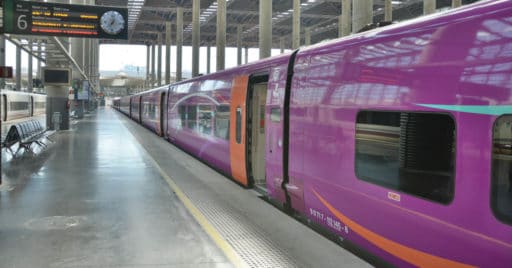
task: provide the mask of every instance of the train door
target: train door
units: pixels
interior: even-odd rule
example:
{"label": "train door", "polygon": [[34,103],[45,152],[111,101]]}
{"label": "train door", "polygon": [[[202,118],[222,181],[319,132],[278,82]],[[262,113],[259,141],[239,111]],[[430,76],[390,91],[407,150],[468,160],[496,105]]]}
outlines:
{"label": "train door", "polygon": [[265,119],[265,112],[267,93],[268,75],[259,75],[257,76],[252,76],[249,81],[249,88],[247,106],[248,104],[247,115],[247,155],[249,160],[247,164],[248,174],[251,182],[253,182],[256,189],[265,193],[267,192],[266,185],[265,150],[266,152],[265,136],[266,132]]}
{"label": "train door", "polygon": [[231,91],[230,118],[229,136],[230,138],[230,152],[231,174],[235,181],[247,187],[249,186],[249,182],[247,174],[246,163],[246,107],[247,89],[249,78],[248,76],[238,76],[233,79],[233,83]]}
{"label": "train door", "polygon": [[285,64],[284,66],[276,66],[271,69],[268,85],[268,96],[266,104],[266,164],[266,181],[268,196],[273,200],[284,205],[287,201],[286,194],[283,188],[283,184],[286,180],[287,160],[287,138],[285,132],[285,97],[288,68]]}

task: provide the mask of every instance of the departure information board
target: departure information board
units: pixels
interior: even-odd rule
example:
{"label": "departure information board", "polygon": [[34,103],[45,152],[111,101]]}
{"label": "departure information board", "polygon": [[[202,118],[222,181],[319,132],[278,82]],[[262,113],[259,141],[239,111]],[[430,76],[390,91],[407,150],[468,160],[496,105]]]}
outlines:
{"label": "departure information board", "polygon": [[52,3],[8,0],[3,2],[3,29],[5,33],[19,34],[24,35],[45,35],[75,37],[99,38],[114,39],[127,39],[128,26],[127,21],[127,9],[123,8],[85,5],[75,5]]}

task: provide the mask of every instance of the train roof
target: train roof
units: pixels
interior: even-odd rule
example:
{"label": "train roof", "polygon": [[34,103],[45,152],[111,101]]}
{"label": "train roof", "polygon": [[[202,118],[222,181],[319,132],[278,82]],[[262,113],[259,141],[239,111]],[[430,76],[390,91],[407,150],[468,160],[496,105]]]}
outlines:
{"label": "train roof", "polygon": [[344,37],[323,42],[318,43],[307,47],[301,47],[298,54],[312,53],[327,48],[342,45],[350,45],[365,41],[370,38],[391,36],[395,34],[407,32],[415,33],[418,29],[435,28],[445,24],[470,19],[472,15],[481,14],[489,11],[493,12],[505,8],[512,8],[512,2],[508,0],[485,0],[457,8],[420,17],[402,22],[393,24]]}

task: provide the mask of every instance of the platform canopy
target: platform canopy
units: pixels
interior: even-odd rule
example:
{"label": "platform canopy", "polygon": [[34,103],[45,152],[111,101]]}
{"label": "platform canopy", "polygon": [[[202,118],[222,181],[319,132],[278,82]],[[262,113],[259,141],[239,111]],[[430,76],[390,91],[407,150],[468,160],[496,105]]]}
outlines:
{"label": "platform canopy", "polygon": [[[131,44],[153,44],[157,39],[159,33],[165,34],[165,22],[170,21],[175,28],[176,22],[176,10],[178,5],[183,6],[184,30],[184,45],[191,45],[192,35],[192,0],[96,0],[97,5],[129,7],[129,38],[127,42]],[[338,38],[338,20],[341,13],[341,0],[301,0],[301,28],[311,27],[311,43],[316,43],[325,40]],[[242,42],[244,47],[258,47],[259,1],[249,0],[227,0],[227,46],[236,46],[237,25],[243,26]],[[273,48],[279,48],[281,36],[287,40],[285,44],[287,48],[291,47],[293,0],[263,0],[273,2],[272,26],[273,36]],[[215,46],[216,36],[216,18],[217,4],[216,0],[200,0],[200,38],[202,46]],[[423,0],[392,0],[393,21],[401,21],[423,15]],[[373,8],[374,12],[374,22],[384,21],[384,0],[374,0]],[[451,0],[437,0],[437,9],[451,7]],[[126,43],[126,41],[116,40],[102,40],[101,43]],[[476,1],[464,0],[463,4]],[[305,43],[303,33],[301,43]],[[176,38],[171,38],[173,45]]]}

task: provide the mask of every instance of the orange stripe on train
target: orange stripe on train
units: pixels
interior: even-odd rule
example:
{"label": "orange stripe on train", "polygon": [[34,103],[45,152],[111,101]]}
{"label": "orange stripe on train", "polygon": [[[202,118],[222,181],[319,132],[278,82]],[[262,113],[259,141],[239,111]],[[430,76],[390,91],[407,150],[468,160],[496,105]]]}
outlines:
{"label": "orange stripe on train", "polygon": [[447,259],[430,254],[414,249],[393,241],[375,233],[351,220],[336,209],[319,194],[314,189],[313,192],[326,208],[351,229],[370,242],[383,250],[403,260],[419,267],[458,267],[462,268],[477,267]]}

